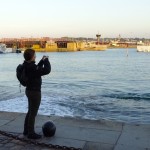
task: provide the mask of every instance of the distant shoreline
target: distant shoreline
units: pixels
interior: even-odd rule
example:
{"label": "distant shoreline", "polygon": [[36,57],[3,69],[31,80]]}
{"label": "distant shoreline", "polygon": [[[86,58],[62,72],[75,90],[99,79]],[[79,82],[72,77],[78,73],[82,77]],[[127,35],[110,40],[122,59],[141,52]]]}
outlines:
{"label": "distant shoreline", "polygon": [[[113,46],[108,46],[107,49],[96,49],[88,48],[90,49],[86,48],[88,49],[76,50],[69,50],[65,49],[57,50],[59,49],[53,50],[51,50],[43,48],[37,49],[33,49],[37,52],[72,52],[87,51],[106,51],[110,49],[130,49],[135,48],[136,50],[137,46],[131,46],[127,47],[123,46],[115,46],[117,47]],[[23,51],[21,52],[24,52],[26,48],[24,48],[19,50]]]}

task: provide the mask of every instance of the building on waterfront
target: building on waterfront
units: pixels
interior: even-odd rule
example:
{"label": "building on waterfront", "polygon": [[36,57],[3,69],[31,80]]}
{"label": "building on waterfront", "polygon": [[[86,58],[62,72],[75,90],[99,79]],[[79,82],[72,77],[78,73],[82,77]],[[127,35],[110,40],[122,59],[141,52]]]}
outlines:
{"label": "building on waterfront", "polygon": [[100,35],[98,34],[95,36],[97,37],[97,41],[82,41],[66,38],[59,39],[54,41],[53,40],[49,41],[47,41],[45,49],[47,51],[56,51],[60,52],[71,51],[76,51],[91,50],[106,50],[107,48],[107,44],[101,43],[100,40]]}
{"label": "building on waterfront", "polygon": [[6,47],[10,47],[16,50],[17,49],[21,49],[23,50],[27,48],[32,48],[36,50],[34,51],[45,52],[66,52],[75,51],[92,50],[106,50],[108,45],[101,42],[100,41],[100,36],[102,35],[96,34],[97,40],[78,40],[74,38],[69,38],[65,37],[58,39],[52,39],[47,37],[41,38],[23,38],[19,39],[15,38],[9,39],[3,39],[3,43],[4,43],[8,46]]}

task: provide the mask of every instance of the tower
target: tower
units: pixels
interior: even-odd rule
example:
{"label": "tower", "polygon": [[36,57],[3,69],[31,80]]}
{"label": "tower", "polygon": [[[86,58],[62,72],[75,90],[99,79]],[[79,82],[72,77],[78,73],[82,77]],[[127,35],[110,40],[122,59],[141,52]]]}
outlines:
{"label": "tower", "polygon": [[120,42],[121,38],[121,35],[119,34],[118,39]]}
{"label": "tower", "polygon": [[100,39],[101,35],[100,34],[96,34],[97,40],[97,44],[101,43],[100,42]]}

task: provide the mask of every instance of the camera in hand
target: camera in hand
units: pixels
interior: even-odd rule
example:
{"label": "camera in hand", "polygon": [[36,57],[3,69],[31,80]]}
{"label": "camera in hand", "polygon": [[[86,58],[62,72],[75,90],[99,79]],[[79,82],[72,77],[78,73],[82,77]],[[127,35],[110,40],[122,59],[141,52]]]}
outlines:
{"label": "camera in hand", "polygon": [[49,58],[49,56],[43,56],[42,60],[43,58],[43,60],[47,58]]}

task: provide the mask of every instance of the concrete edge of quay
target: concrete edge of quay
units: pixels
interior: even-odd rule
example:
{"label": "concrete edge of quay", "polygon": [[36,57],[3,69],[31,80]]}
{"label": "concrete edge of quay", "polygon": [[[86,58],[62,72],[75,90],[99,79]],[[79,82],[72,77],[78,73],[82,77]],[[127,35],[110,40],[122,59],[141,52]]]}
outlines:
{"label": "concrete edge of quay", "polygon": [[[44,143],[57,145],[71,147],[80,148],[84,150],[150,150],[150,125],[146,124],[137,124],[123,123],[114,121],[104,120],[94,120],[78,118],[69,117],[65,116],[66,117],[53,116],[41,115],[37,115],[36,119],[35,128],[36,132],[42,134],[42,127],[44,123],[50,120],[53,121],[56,126],[56,132],[54,137],[49,138],[43,137],[39,141]],[[0,130],[13,133],[18,135],[19,137],[23,137],[22,132],[23,132],[23,128],[25,113],[12,112],[8,112],[0,111]],[[17,141],[13,139],[9,139],[1,135],[0,136],[0,149],[22,149],[47,149],[24,143]]]}

